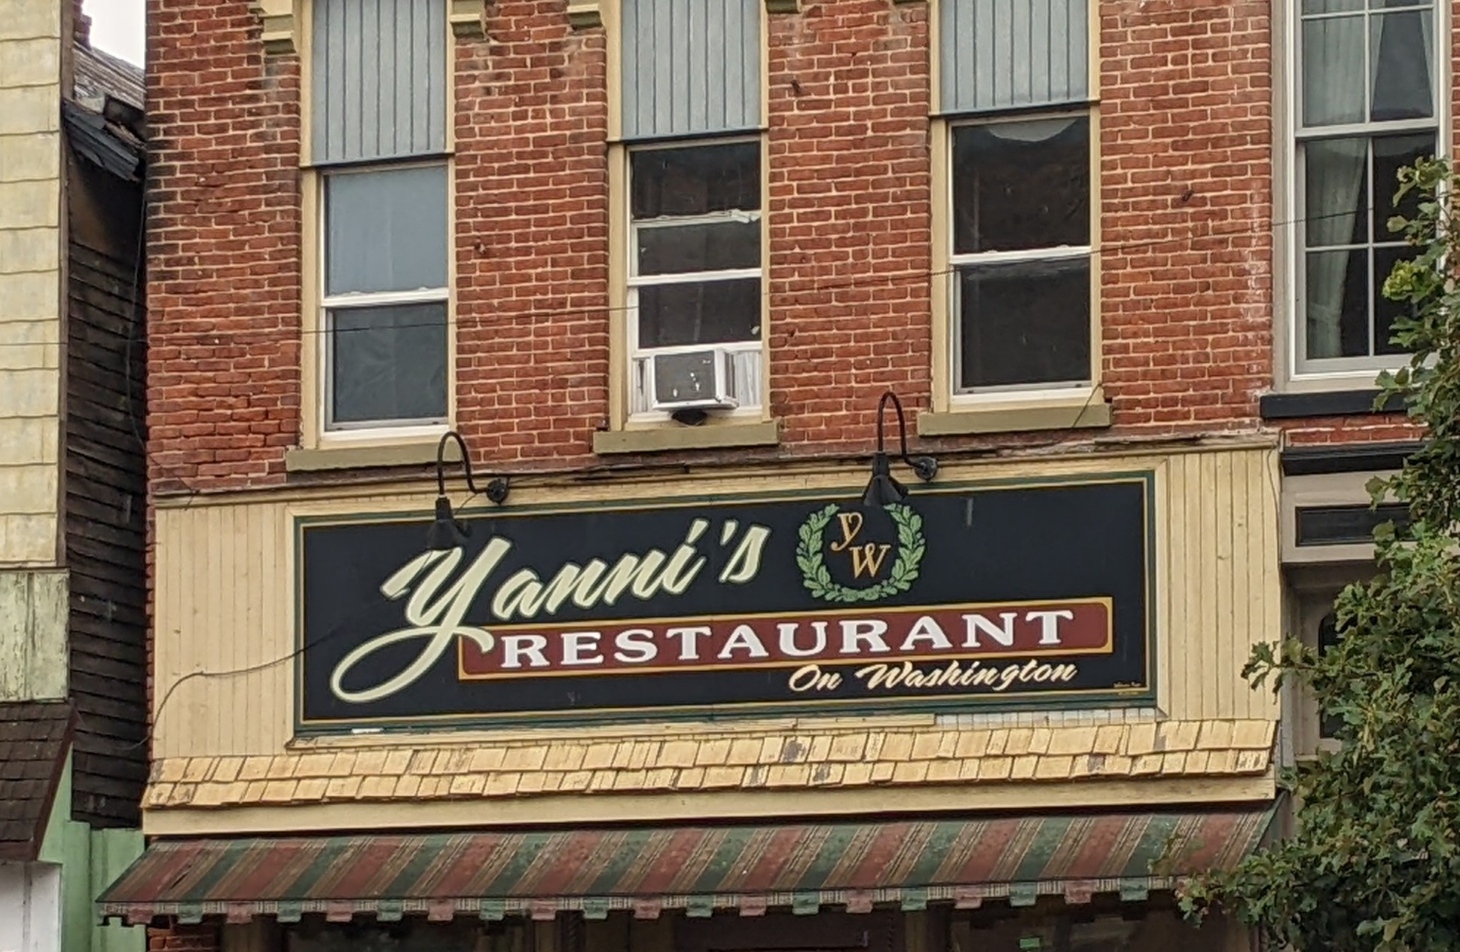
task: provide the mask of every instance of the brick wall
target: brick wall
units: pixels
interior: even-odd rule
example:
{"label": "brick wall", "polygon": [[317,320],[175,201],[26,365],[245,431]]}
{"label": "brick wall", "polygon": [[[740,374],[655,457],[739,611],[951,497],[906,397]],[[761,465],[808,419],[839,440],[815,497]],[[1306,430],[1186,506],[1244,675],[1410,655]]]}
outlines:
{"label": "brick wall", "polygon": [[90,41],[91,18],[83,12],[86,0],[72,0],[71,9],[71,19],[73,36],[76,43],[89,47]]}
{"label": "brick wall", "polygon": [[[1107,2],[1100,13],[1103,382],[1115,408],[1114,436],[1188,435],[1259,429],[1255,397],[1270,386],[1272,370],[1271,24],[1267,5],[1250,0]],[[283,483],[285,449],[300,440],[299,61],[293,54],[265,56],[247,0],[150,0],[149,92],[155,161],[149,283],[153,485],[158,492]],[[890,385],[915,409],[930,400],[930,228],[928,6],[882,0],[807,2],[799,15],[771,15],[768,41],[771,402],[784,427],[780,456],[867,450],[877,394]],[[608,418],[608,262],[606,41],[603,30],[572,31],[561,0],[502,0],[486,5],[486,39],[456,41],[457,420],[482,464],[516,470],[592,466],[591,435]],[[1063,433],[940,441],[939,450],[1059,440]],[[1393,419],[1318,424],[1362,438],[1389,438]],[[1313,438],[1306,421],[1294,437]]]}
{"label": "brick wall", "polygon": [[264,480],[277,475],[283,448],[297,441],[299,396],[299,65],[296,57],[264,57],[257,21],[246,0],[148,0],[148,91],[152,183],[148,243],[149,379],[149,431],[153,487]]}
{"label": "brick wall", "polygon": [[783,436],[792,451],[867,446],[873,432],[872,413],[882,390],[891,387],[910,405],[927,405],[930,382],[930,225],[928,21],[926,4],[898,6],[873,0],[810,4],[802,15],[771,17],[768,53],[769,97],[770,382],[772,411],[786,421]]}
{"label": "brick wall", "polygon": [[1256,396],[1271,382],[1273,305],[1271,220],[1272,142],[1271,28],[1269,4],[1257,2],[1200,3],[1186,0],[1100,4],[1102,248],[1104,372],[1118,426],[1191,430],[1249,428],[1256,413]]}
{"label": "brick wall", "polygon": [[566,455],[582,460],[593,432],[607,417],[609,352],[608,316],[608,175],[605,146],[608,122],[604,30],[573,32],[559,2],[502,2],[489,6],[488,41],[458,41],[456,66],[457,362],[457,418],[474,454],[495,461],[549,461]]}

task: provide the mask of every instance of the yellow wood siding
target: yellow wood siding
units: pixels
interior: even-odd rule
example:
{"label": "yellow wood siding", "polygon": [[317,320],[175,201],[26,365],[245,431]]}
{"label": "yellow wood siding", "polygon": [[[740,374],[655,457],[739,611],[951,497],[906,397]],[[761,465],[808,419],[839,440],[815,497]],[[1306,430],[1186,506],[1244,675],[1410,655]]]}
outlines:
{"label": "yellow wood siding", "polygon": [[[156,673],[155,704],[166,702],[156,721],[155,758],[269,755],[283,752],[292,734],[293,702],[294,599],[292,520],[297,516],[415,510],[428,517],[432,498],[417,485],[400,490],[301,490],[177,504],[157,511]],[[1156,576],[1158,703],[1154,711],[1082,711],[984,716],[992,722],[1017,718],[1020,724],[1098,723],[1158,719],[1276,719],[1277,707],[1269,692],[1252,692],[1238,675],[1253,643],[1278,637],[1280,599],[1277,532],[1277,452],[1271,445],[1245,445],[1167,454],[947,465],[944,480],[1044,477],[1151,469],[1157,473]],[[746,492],[824,487],[842,492],[860,487],[863,470],[844,468],[840,471],[690,475],[673,483],[648,477],[589,487],[522,480],[511,504],[640,498],[699,493],[732,485]],[[645,733],[643,724],[576,730],[575,735]],[[889,714],[877,723],[934,723],[934,715]],[[764,730],[783,719],[738,722],[745,730]]]}
{"label": "yellow wood siding", "polygon": [[1157,553],[1163,576],[1159,582],[1159,705],[1165,714],[1182,719],[1277,717],[1277,707],[1270,691],[1253,691],[1238,675],[1253,645],[1281,637],[1281,602],[1277,531],[1278,474],[1275,453],[1229,452],[1180,454],[1168,458],[1158,480],[1158,507],[1166,510],[1165,526],[1157,525]]}
{"label": "yellow wood siding", "polygon": [[58,0],[9,0],[0,19],[0,303],[0,446],[6,450],[0,457],[0,566],[44,566],[56,563],[58,532],[58,455],[61,397],[62,183],[60,121],[64,17]]}

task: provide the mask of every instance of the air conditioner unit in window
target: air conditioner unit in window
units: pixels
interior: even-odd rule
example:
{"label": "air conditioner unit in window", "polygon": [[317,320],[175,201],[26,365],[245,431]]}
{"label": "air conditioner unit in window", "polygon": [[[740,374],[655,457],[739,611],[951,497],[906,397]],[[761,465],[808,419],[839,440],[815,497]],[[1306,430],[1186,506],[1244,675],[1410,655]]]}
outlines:
{"label": "air conditioner unit in window", "polygon": [[724,348],[713,347],[700,350],[652,355],[652,409],[667,412],[690,409],[736,409],[740,403],[731,390],[731,358]]}

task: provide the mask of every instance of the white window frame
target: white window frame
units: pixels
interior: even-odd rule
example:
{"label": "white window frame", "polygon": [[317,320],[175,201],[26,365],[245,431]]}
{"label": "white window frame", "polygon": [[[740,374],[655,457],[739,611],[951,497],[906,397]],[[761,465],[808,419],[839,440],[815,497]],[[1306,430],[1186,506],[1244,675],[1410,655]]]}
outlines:
{"label": "white window frame", "polygon": [[[450,207],[454,190],[449,159],[438,158],[363,165],[321,168],[316,176],[317,219],[315,223],[317,268],[315,277],[318,297],[316,325],[323,339],[319,347],[319,415],[321,435],[326,441],[367,440],[385,435],[393,438],[438,436],[449,428],[452,404],[452,337],[454,326],[451,314],[451,289],[454,216]],[[333,295],[326,293],[328,260],[328,183],[331,177],[394,171],[439,166],[444,172],[447,231],[444,246],[446,257],[443,268],[447,283],[442,287],[383,292],[351,292]],[[333,423],[334,335],[332,312],[378,306],[424,304],[437,303],[442,304],[446,334],[445,413],[442,417]]]}
{"label": "white window frame", "polygon": [[[1282,54],[1285,62],[1283,148],[1286,222],[1280,222],[1278,232],[1287,235],[1280,252],[1287,275],[1282,300],[1288,315],[1283,379],[1301,390],[1370,388],[1380,370],[1396,370],[1408,361],[1403,354],[1307,359],[1306,280],[1306,187],[1303,148],[1305,142],[1331,139],[1380,137],[1434,131],[1438,155],[1451,154],[1450,30],[1452,19],[1448,0],[1434,0],[1428,8],[1433,13],[1432,88],[1434,114],[1430,119],[1350,124],[1305,128],[1302,121],[1303,91],[1302,27],[1305,19],[1334,18],[1345,14],[1303,16],[1301,0],[1288,0]],[[1368,24],[1374,14],[1366,7],[1363,13],[1366,68],[1372,36]],[[1385,14],[1426,8],[1418,4],[1382,9]],[[1370,200],[1376,193],[1372,175],[1368,175]]]}
{"label": "white window frame", "polygon": [[[944,195],[948,272],[945,276],[948,326],[947,383],[951,410],[995,403],[1024,403],[1046,399],[1065,401],[1091,398],[1097,386],[1100,361],[1100,273],[1096,252],[1100,230],[1099,147],[1098,110],[1091,106],[1014,114],[990,114],[947,121]],[[956,130],[966,127],[1064,119],[1081,117],[1088,122],[1089,148],[1087,157],[1090,184],[1088,244],[1078,246],[1062,245],[1048,248],[956,254],[954,250],[957,217],[954,183],[957,174],[956,155]],[[1091,346],[1087,377],[1080,382],[1019,384],[961,388],[963,323],[961,303],[961,273],[966,267],[1040,261],[1064,261],[1084,258],[1089,262],[1090,304],[1088,317]]]}
{"label": "white window frame", "polygon": [[[761,417],[766,368],[766,281],[764,264],[767,238],[764,211],[765,156],[762,136],[729,136],[706,139],[629,145],[624,154],[626,188],[623,197],[627,235],[626,328],[628,365],[626,371],[628,423],[662,422],[671,419],[670,413],[650,409],[634,410],[637,404],[654,393],[653,356],[703,351],[715,347],[734,355],[756,353],[758,363],[752,384],[736,409],[716,412],[721,417]],[[737,144],[755,143],[760,147],[758,155],[762,208],[753,211],[733,210],[694,216],[667,216],[636,222],[632,209],[633,193],[632,164],[635,153]],[[640,340],[639,289],[646,287],[733,280],[752,278],[760,279],[760,301],[759,334],[755,339],[722,343],[643,347]],[[638,231],[730,222],[757,222],[760,226],[761,267],[651,275],[639,274]]]}

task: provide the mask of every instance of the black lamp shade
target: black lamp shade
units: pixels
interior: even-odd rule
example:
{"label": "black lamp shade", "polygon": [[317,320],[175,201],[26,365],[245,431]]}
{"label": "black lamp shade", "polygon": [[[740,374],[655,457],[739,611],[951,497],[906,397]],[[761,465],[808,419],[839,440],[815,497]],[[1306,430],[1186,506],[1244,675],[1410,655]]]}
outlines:
{"label": "black lamp shade", "polygon": [[428,532],[427,549],[434,551],[449,551],[464,545],[469,529],[455,519],[449,500],[444,496],[439,496],[435,503],[435,518]]}
{"label": "black lamp shade", "polygon": [[863,504],[868,507],[881,508],[903,502],[907,495],[906,488],[891,475],[889,457],[884,453],[877,453],[873,460],[873,473],[863,496]]}

